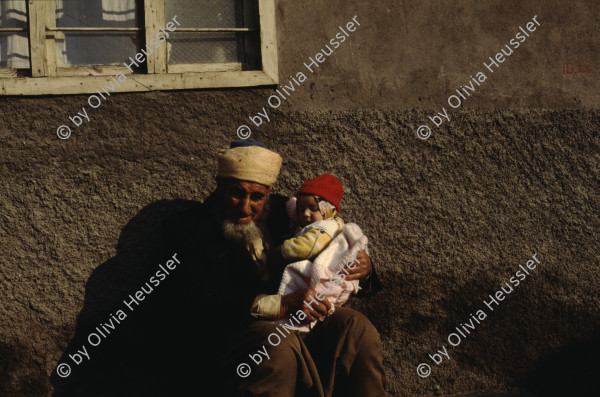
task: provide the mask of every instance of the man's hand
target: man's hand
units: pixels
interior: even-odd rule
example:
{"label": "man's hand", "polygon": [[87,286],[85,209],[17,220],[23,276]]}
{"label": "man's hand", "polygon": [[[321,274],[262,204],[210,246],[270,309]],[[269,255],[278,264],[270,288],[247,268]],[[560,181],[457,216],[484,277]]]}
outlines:
{"label": "man's hand", "polygon": [[369,275],[372,270],[372,266],[371,261],[369,257],[363,249],[357,253],[356,258],[357,262],[354,262],[349,265],[355,265],[354,269],[350,269],[346,267],[347,272],[350,274],[346,276],[345,280],[356,280],[361,279]]}
{"label": "man's hand", "polygon": [[[288,318],[290,314],[294,314],[299,310],[303,311],[306,315],[304,322],[310,322],[326,317],[331,307],[331,303],[326,298],[320,301],[315,298],[316,291],[311,288],[303,290],[284,295],[281,298],[280,318]],[[305,300],[309,305],[304,304]],[[313,302],[311,296],[313,297],[315,302]]]}

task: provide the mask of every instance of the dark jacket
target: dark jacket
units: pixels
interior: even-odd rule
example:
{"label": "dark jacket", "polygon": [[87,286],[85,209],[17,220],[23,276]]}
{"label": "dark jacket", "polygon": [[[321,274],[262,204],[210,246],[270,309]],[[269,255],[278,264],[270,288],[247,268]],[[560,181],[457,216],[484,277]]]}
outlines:
{"label": "dark jacket", "polygon": [[[153,333],[160,336],[161,343],[156,353],[167,366],[164,376],[182,383],[181,387],[199,375],[196,366],[182,365],[182,357],[190,357],[201,362],[218,358],[223,349],[223,342],[227,336],[249,322],[256,321],[249,313],[254,299],[259,294],[276,294],[284,267],[270,265],[271,281],[263,281],[251,256],[246,250],[224,239],[216,211],[217,194],[213,193],[204,202],[164,220],[162,231],[163,253],[165,260],[176,253],[180,263],[161,287],[155,300],[159,308],[151,321],[158,327]],[[268,212],[264,214],[267,233],[265,239],[270,247],[276,247],[282,244],[285,236],[291,232],[285,204],[288,198],[272,193],[269,198]],[[211,379],[218,385],[218,361],[214,361],[213,372],[203,374],[205,379]],[[363,286],[367,292],[378,289],[379,283],[374,273],[367,284]]]}
{"label": "dark jacket", "polygon": [[[171,292],[187,306],[194,307],[208,319],[207,327],[221,337],[252,319],[249,313],[254,297],[261,293],[272,294],[276,293],[279,282],[275,273],[272,282],[263,282],[258,269],[247,250],[224,239],[220,224],[217,217],[215,206],[216,196],[214,192],[202,204],[165,220],[163,226],[163,251],[165,257],[172,256],[176,251],[181,262],[178,266]],[[272,244],[278,245],[282,243],[283,236],[288,233],[289,223],[285,209],[285,197],[278,195],[270,195],[270,210],[266,219],[266,223]]]}
{"label": "dark jacket", "polygon": [[[216,194],[212,193],[202,204],[164,220],[163,227],[163,250],[165,258],[172,256],[175,252],[181,263],[170,277],[164,292],[168,296],[162,299],[168,307],[164,308],[173,323],[183,328],[188,335],[213,340],[220,340],[243,325],[255,319],[249,314],[254,298],[260,294],[276,294],[284,267],[274,268],[270,266],[271,282],[262,281],[258,270],[250,254],[244,249],[224,239],[220,224],[216,212]],[[269,198],[269,210],[266,214],[265,224],[268,232],[265,238],[271,247],[278,247],[290,232],[289,221],[285,207],[286,197],[272,193]],[[361,285],[366,293],[374,292],[380,289],[376,274],[373,274],[366,285]]]}

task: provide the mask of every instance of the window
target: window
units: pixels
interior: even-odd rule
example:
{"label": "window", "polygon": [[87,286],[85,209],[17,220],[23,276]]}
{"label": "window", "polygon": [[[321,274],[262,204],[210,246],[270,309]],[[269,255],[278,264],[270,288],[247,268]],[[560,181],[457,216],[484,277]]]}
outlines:
{"label": "window", "polygon": [[26,69],[30,68],[27,23],[26,0],[0,1],[0,77],[16,77],[18,69]]}
{"label": "window", "polygon": [[[0,0],[0,95],[28,95],[92,93],[118,73],[130,76],[114,91],[137,91],[267,85],[277,84],[277,59],[275,42],[274,0]],[[174,31],[169,31],[165,26],[175,20]],[[141,52],[144,56],[141,62],[133,62]]]}

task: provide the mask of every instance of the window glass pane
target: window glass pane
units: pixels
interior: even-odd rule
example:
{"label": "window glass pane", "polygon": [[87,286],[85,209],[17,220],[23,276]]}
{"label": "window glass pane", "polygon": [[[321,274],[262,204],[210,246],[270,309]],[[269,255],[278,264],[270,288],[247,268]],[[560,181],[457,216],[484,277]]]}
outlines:
{"label": "window glass pane", "polygon": [[169,64],[202,63],[213,63],[242,62],[243,58],[242,48],[243,50],[242,35],[239,33],[226,32],[210,33],[180,32],[182,33],[174,32],[169,39]]}
{"label": "window glass pane", "polygon": [[[243,62],[244,54],[244,33],[238,32],[179,32],[175,31],[168,39],[168,63],[171,64]],[[170,20],[176,15],[180,24],[179,28],[239,28],[244,26],[242,14],[242,0],[165,0],[165,19]]]}
{"label": "window glass pane", "polygon": [[57,27],[138,27],[138,14],[136,4],[137,0],[56,0],[56,23]]}
{"label": "window glass pane", "polygon": [[165,0],[165,12],[166,20],[171,20],[173,16],[177,15],[177,19],[181,24],[180,28],[228,28],[243,27],[242,8],[242,0]]}
{"label": "window glass pane", "polygon": [[[115,65],[121,65],[130,57],[139,52],[141,31],[91,31],[59,31],[56,35],[56,42],[58,66]],[[58,28],[138,28],[141,24],[137,9],[141,1],[133,0],[56,0],[56,24]]]}
{"label": "window glass pane", "polygon": [[64,39],[59,39],[57,34],[56,41],[58,67],[97,65],[121,65],[130,57],[134,57],[138,50],[139,34],[135,32],[130,33],[124,32],[64,32]]}
{"label": "window glass pane", "polygon": [[7,28],[26,29],[22,32],[0,32],[0,68],[13,68],[17,69],[30,67],[29,56],[29,45],[27,29],[27,21],[26,0],[0,0],[0,28]]}

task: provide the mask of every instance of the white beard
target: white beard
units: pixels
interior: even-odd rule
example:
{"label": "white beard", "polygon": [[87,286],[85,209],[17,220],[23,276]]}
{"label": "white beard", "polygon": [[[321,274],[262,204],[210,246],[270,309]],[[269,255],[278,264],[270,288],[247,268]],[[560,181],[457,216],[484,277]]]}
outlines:
{"label": "white beard", "polygon": [[221,221],[221,225],[223,232],[224,238],[238,244],[243,247],[248,247],[253,245],[258,240],[262,240],[265,235],[264,231],[266,230],[265,220],[270,210],[270,204],[268,200],[263,207],[262,213],[256,222],[252,221],[248,224],[237,224],[230,220],[225,219]]}
{"label": "white beard", "polygon": [[247,246],[251,245],[254,241],[262,239],[262,233],[259,227],[258,227],[253,220],[250,224],[237,224],[229,220],[224,220],[222,224],[223,234],[226,239],[234,242],[242,246]]}

